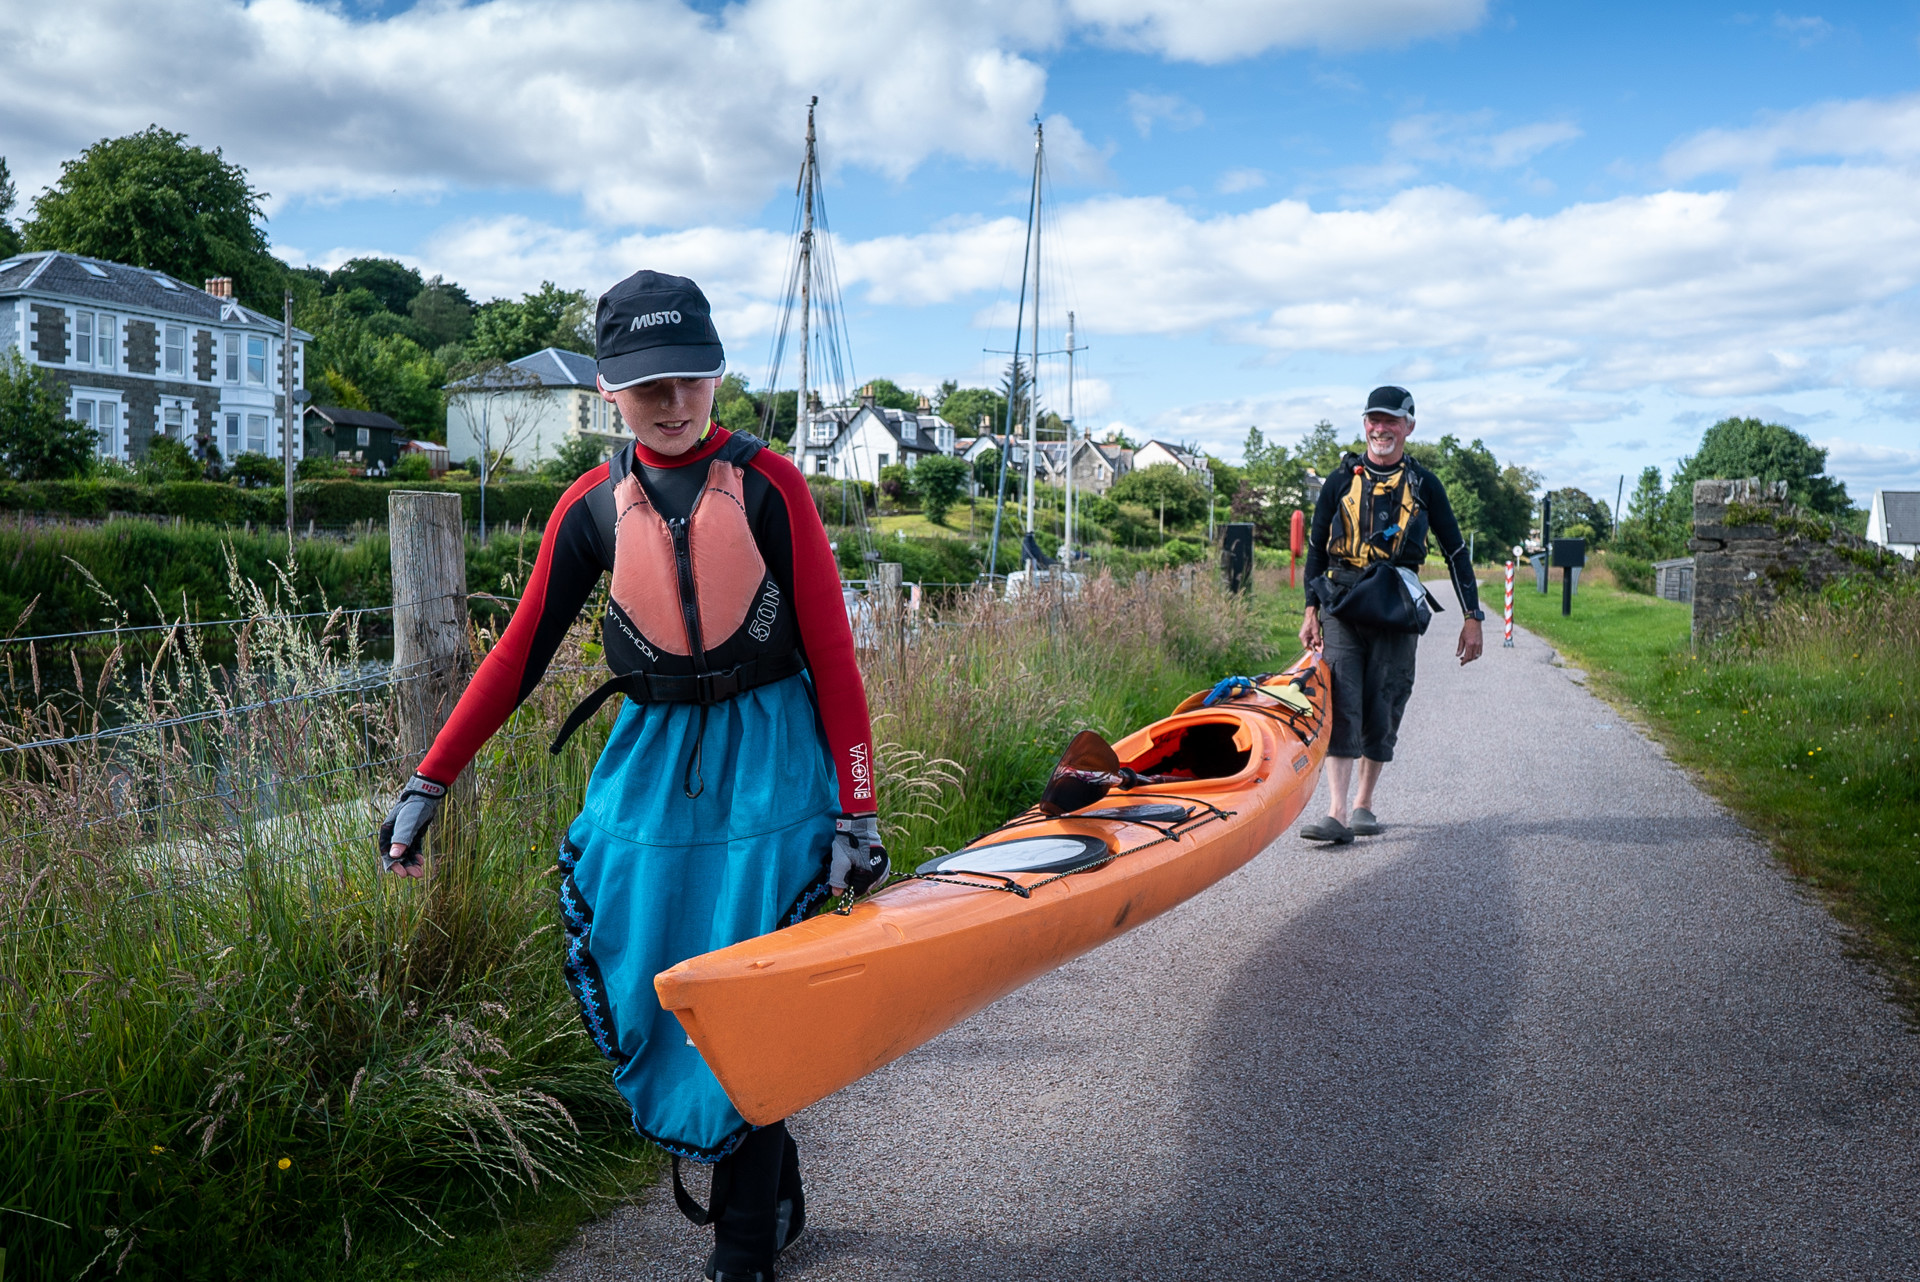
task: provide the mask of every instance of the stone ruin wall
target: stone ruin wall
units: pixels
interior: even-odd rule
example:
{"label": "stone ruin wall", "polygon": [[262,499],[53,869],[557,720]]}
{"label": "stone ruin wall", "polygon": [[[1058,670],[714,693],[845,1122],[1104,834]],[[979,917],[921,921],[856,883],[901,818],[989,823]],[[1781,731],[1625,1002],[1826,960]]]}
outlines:
{"label": "stone ruin wall", "polygon": [[1740,479],[1696,481],[1693,494],[1693,536],[1688,546],[1694,557],[1692,633],[1696,646],[1730,629],[1748,610],[1764,614],[1784,594],[1817,590],[1839,575],[1864,573],[1901,574],[1914,572],[1914,565],[1790,503],[1785,482]]}

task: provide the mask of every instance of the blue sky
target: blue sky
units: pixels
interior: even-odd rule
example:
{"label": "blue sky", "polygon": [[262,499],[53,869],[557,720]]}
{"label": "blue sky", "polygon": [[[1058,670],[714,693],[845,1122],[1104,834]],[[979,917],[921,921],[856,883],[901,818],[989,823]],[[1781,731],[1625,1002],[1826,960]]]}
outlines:
{"label": "blue sky", "polygon": [[[684,271],[710,284],[737,369],[763,371],[807,93],[817,94],[856,370],[914,385],[986,381],[986,348],[1007,346],[1033,115],[1048,119],[1052,209],[1043,331],[1055,348],[1068,303],[1079,312],[1082,424],[1202,443],[1234,458],[1249,424],[1290,439],[1324,416],[1346,425],[1375,382],[1404,381],[1421,401],[1420,434],[1483,437],[1503,457],[1606,497],[1648,463],[1670,467],[1717,417],[1746,412],[1792,424],[1832,450],[1832,467],[1862,502],[1876,485],[1920,487],[1914,294],[1920,269],[1920,13],[1914,6],[1826,5],[1803,9],[1414,0],[988,0],[962,7],[917,0],[769,0],[691,8],[675,0],[505,1],[422,7],[190,0],[165,10],[105,3],[58,28],[60,15],[0,14],[0,137],[27,196],[86,142],[156,121],[226,150],[274,194],[269,232],[290,258],[329,264],[355,253],[390,253],[491,296],[552,280],[596,292],[639,265]],[[192,85],[149,65],[176,43],[228,74]],[[1043,368],[1043,397],[1064,400],[1059,370]]]}

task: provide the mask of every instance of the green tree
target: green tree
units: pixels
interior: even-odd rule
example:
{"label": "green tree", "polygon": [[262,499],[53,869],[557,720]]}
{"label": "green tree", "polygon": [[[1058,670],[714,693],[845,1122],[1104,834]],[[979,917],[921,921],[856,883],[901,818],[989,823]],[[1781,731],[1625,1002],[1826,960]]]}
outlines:
{"label": "green tree", "polygon": [[[1597,500],[1578,488],[1564,487],[1550,493],[1558,537],[1590,537],[1594,543],[1606,543],[1613,531],[1612,512],[1604,500]],[[1586,536],[1566,534],[1565,528],[1573,525],[1583,526],[1592,533]]]}
{"label": "green tree", "polygon": [[1821,514],[1838,517],[1850,513],[1852,505],[1844,484],[1825,474],[1827,452],[1793,429],[1752,418],[1727,418],[1707,430],[1696,453],[1678,466],[1667,502],[1685,504],[1690,522],[1693,482],[1704,479],[1757,477],[1764,481],[1786,481],[1793,502]]}
{"label": "green tree", "polygon": [[393,259],[376,257],[364,257],[349,260],[328,275],[325,293],[344,293],[363,289],[377,299],[382,308],[397,315],[406,315],[413,300],[426,286],[419,272]]}
{"label": "green tree", "polygon": [[391,480],[414,482],[431,480],[432,472],[431,463],[427,456],[417,451],[409,451],[401,455],[389,469],[388,475]]}
{"label": "green tree", "polygon": [[1252,426],[1244,443],[1241,479],[1233,494],[1231,512],[1233,519],[1254,524],[1256,541],[1275,547],[1288,546],[1292,511],[1307,507],[1305,492],[1306,462],[1282,443],[1268,442],[1258,426]]}
{"label": "green tree", "polygon": [[550,346],[590,355],[596,350],[592,331],[593,303],[582,291],[566,291],[549,281],[518,301],[498,300],[481,305],[472,316],[472,332],[466,344],[474,359],[512,361]]}
{"label": "green tree", "polygon": [[473,306],[464,288],[437,275],[425,283],[407,305],[407,313],[427,338],[425,346],[435,351],[451,345],[464,343],[471,331]]}
{"label": "green tree", "polygon": [[996,435],[1004,430],[1005,416],[1005,400],[999,393],[987,388],[958,388],[943,397],[938,410],[939,416],[956,429],[957,434],[970,437],[983,434],[979,421],[984,415],[991,425],[984,434]]}
{"label": "green tree", "polygon": [[561,445],[555,456],[543,462],[539,470],[543,477],[564,484],[569,484],[607,459],[610,450],[602,438],[586,434],[576,433],[569,435]]}
{"label": "green tree", "polygon": [[730,431],[743,431],[757,435],[761,432],[762,406],[748,390],[745,378],[737,373],[729,373],[722,378],[714,399],[714,419]]}
{"label": "green tree", "polygon": [[1338,466],[1343,453],[1364,453],[1364,442],[1358,438],[1343,440],[1331,421],[1323,419],[1317,422],[1303,438],[1296,454],[1306,466],[1322,477],[1329,476]]}
{"label": "green tree", "polygon": [[446,370],[414,336],[415,322],[409,317],[387,311],[370,289],[356,288],[318,298],[301,312],[300,324],[316,336],[308,357],[309,383],[341,407],[369,409],[389,415],[418,436],[434,436],[445,430],[445,406],[441,389],[446,377]]}
{"label": "green tree", "polygon": [[1137,504],[1163,516],[1166,524],[1178,528],[1206,518],[1207,492],[1197,481],[1174,464],[1165,463],[1129,473],[1119,479],[1107,494],[1117,504]]}
{"label": "green tree", "polygon": [[1668,505],[1660,468],[1649,466],[1642,471],[1635,489],[1628,499],[1627,512],[1620,521],[1612,545],[1612,551],[1651,561],[1683,555],[1690,532],[1691,514],[1689,501],[1684,510],[1684,524],[1675,519],[1683,514],[1681,504]]}
{"label": "green tree", "polygon": [[0,157],[0,260],[19,253],[23,245],[22,238],[12,223],[11,216],[16,200],[17,192],[4,157]]}
{"label": "green tree", "polygon": [[233,460],[228,470],[228,475],[231,480],[246,488],[281,485],[284,480],[284,461],[274,459],[259,452],[244,452]]}
{"label": "green tree", "polygon": [[29,249],[65,251],[163,271],[196,285],[213,276],[231,276],[242,301],[276,316],[288,269],[268,252],[261,203],[266,194],[251,188],[244,168],[223,161],[221,153],[188,145],[184,135],[152,126],[140,133],[100,141],[63,165],[60,179],[36,199],[24,232]]}
{"label": "green tree", "polygon": [[877,378],[870,381],[867,386],[874,398],[876,406],[907,411],[917,410],[920,398],[918,394],[902,388],[890,379]]}
{"label": "green tree", "polygon": [[67,417],[62,389],[46,374],[30,365],[18,351],[8,347],[0,357],[0,467],[11,479],[27,481],[62,480],[87,475],[94,466],[97,440],[92,429]]}
{"label": "green tree", "polygon": [[965,460],[949,455],[934,455],[922,459],[913,470],[913,482],[920,495],[925,514],[936,524],[944,524],[947,514],[965,492],[970,470]]}
{"label": "green tree", "polygon": [[1407,450],[1414,460],[1436,474],[1447,489],[1448,500],[1463,534],[1473,533],[1476,556],[1484,550],[1503,550],[1526,538],[1531,525],[1532,493],[1539,480],[1521,469],[1505,469],[1479,438],[1464,447],[1450,433],[1434,443],[1411,441]]}

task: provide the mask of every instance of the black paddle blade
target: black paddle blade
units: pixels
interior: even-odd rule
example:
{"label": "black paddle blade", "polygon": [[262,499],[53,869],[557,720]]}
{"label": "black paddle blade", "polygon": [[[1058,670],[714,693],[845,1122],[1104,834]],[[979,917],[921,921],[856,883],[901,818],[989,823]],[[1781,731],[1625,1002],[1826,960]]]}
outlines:
{"label": "black paddle blade", "polygon": [[1112,788],[1121,769],[1118,757],[1111,745],[1095,732],[1082,730],[1070,743],[1055,768],[1038,807],[1044,814],[1055,816],[1089,806],[1104,798]]}

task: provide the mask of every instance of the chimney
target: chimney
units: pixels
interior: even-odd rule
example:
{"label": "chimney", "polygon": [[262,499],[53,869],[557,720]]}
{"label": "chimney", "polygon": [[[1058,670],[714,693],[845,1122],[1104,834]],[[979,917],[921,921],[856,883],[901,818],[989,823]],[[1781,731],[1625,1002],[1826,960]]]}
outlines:
{"label": "chimney", "polygon": [[991,434],[992,428],[992,421],[990,415],[983,413],[979,419],[979,432],[982,436]]}
{"label": "chimney", "polygon": [[216,277],[206,279],[203,287],[205,292],[215,297],[231,299],[234,295],[232,277]]}
{"label": "chimney", "polygon": [[861,388],[859,393],[860,403],[863,408],[873,408],[875,404],[875,396],[873,385],[869,383]]}
{"label": "chimney", "polygon": [[932,412],[932,407],[929,398],[923,394],[918,397],[916,411],[920,414],[928,414]]}
{"label": "chimney", "polygon": [[815,389],[810,389],[808,397],[808,409],[810,413],[816,413],[822,410],[823,404],[819,391]]}

